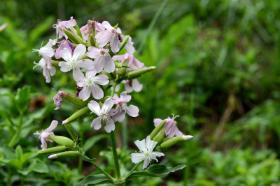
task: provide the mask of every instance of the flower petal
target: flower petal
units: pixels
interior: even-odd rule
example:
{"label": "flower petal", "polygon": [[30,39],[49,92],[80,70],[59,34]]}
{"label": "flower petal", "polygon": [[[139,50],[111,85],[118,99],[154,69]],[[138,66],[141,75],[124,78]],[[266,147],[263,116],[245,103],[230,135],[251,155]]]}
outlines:
{"label": "flower petal", "polygon": [[63,72],[68,72],[73,68],[67,63],[69,62],[59,62],[58,66],[59,65],[60,66],[60,70]]}
{"label": "flower petal", "polygon": [[113,120],[112,119],[108,119],[104,128],[107,133],[109,133],[115,130],[115,125]]}
{"label": "flower petal", "polygon": [[95,82],[96,83],[100,85],[106,85],[110,82],[109,81],[107,76],[102,74],[103,75],[99,75],[94,78]]}
{"label": "flower petal", "polygon": [[101,119],[102,118],[98,117],[94,119],[91,124],[92,126],[95,130],[99,130],[101,127]]}
{"label": "flower petal", "polygon": [[94,84],[93,84],[91,89],[92,95],[95,99],[100,99],[104,97],[104,92],[103,91],[98,85]]}
{"label": "flower petal", "polygon": [[81,58],[86,52],[86,47],[84,45],[80,44],[78,44],[74,50],[73,54],[73,58],[76,59],[76,60]]}
{"label": "flower petal", "polygon": [[139,114],[139,108],[138,107],[133,105],[129,105],[127,108],[127,112],[129,116],[133,117],[137,117]]}
{"label": "flower petal", "polygon": [[94,113],[98,116],[100,116],[100,112],[101,110],[100,105],[95,101],[93,100],[88,103],[88,108]]}
{"label": "flower petal", "polygon": [[74,68],[73,71],[73,77],[75,81],[81,81],[84,77],[83,73],[82,72],[79,68]]}
{"label": "flower petal", "polygon": [[89,87],[83,87],[81,91],[79,93],[78,97],[85,101],[86,100],[90,97],[90,95],[91,91]]}
{"label": "flower petal", "polygon": [[131,157],[132,162],[136,164],[144,160],[145,156],[143,153],[133,153],[132,152]]}

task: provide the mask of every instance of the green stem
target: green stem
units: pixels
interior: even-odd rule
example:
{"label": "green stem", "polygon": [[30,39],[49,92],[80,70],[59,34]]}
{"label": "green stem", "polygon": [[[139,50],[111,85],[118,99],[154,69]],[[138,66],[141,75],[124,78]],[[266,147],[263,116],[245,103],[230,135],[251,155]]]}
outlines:
{"label": "green stem", "polygon": [[132,176],[132,174],[137,168],[140,164],[140,163],[136,164],[134,166],[130,171],[125,178],[125,181],[131,174]]}
{"label": "green stem", "polygon": [[113,182],[114,182],[114,178],[108,173],[96,164],[94,161],[87,157],[83,155],[82,154],[82,158],[86,161],[91,163],[100,171],[109,179]]}
{"label": "green stem", "polygon": [[118,157],[116,149],[115,135],[114,131],[110,133],[111,140],[112,146],[112,151],[114,158],[115,170],[117,179],[118,178],[120,178],[120,169],[119,164]]}

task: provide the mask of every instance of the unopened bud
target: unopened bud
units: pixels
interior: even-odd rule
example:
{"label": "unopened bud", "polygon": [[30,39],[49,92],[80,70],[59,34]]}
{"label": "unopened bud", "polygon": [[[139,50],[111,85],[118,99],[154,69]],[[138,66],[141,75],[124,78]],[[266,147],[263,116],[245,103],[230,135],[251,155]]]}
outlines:
{"label": "unopened bud", "polygon": [[66,34],[70,41],[76,44],[85,44],[85,43],[82,38],[83,37],[80,37],[77,33],[73,33],[71,30],[65,29],[64,32]]}
{"label": "unopened bud", "polygon": [[163,128],[166,121],[164,119],[161,123],[154,128],[150,135],[151,139],[153,139],[161,130]]}
{"label": "unopened bud", "polygon": [[70,102],[71,103],[72,103],[78,106],[85,106],[86,104],[87,103],[81,100],[81,99],[76,96],[74,96],[68,93],[65,93],[64,95],[64,99]]}
{"label": "unopened bud", "polygon": [[48,156],[49,159],[53,159],[63,157],[77,156],[80,155],[79,151],[67,151],[63,152],[54,154]]}
{"label": "unopened bud", "polygon": [[162,131],[161,129],[153,139],[155,141],[159,143],[161,143],[165,136],[165,133],[163,128]]}
{"label": "unopened bud", "polygon": [[127,79],[133,79],[138,77],[145,73],[155,70],[156,68],[155,66],[152,66],[148,67],[144,67],[140,69],[134,70],[127,73]]}
{"label": "unopened bud", "polygon": [[38,152],[39,154],[52,153],[62,151],[66,149],[68,147],[64,146],[55,146],[57,147],[53,147],[41,150]]}
{"label": "unopened bud", "polygon": [[50,135],[49,138],[53,141],[60,145],[66,146],[69,147],[73,147],[74,145],[73,139],[72,141],[70,138],[69,138],[62,136]]}
{"label": "unopened bud", "polygon": [[85,107],[84,107],[80,109],[75,112],[69,117],[62,122],[62,124],[66,124],[75,120],[79,118],[85,114],[89,112],[89,108],[87,106]]}
{"label": "unopened bud", "polygon": [[160,147],[163,148],[168,148],[182,141],[185,141],[190,139],[194,137],[190,135],[181,135],[183,136],[179,136],[173,137],[169,139],[168,139],[161,144]]}

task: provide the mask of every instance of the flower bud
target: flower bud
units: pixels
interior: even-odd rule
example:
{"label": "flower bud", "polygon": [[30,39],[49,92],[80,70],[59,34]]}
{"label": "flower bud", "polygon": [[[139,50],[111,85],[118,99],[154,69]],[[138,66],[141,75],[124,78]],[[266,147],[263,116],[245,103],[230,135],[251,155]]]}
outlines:
{"label": "flower bud", "polygon": [[156,68],[155,66],[152,66],[148,67],[144,67],[140,69],[134,70],[127,73],[127,79],[133,79],[138,77],[145,73],[155,70]]}
{"label": "flower bud", "polygon": [[76,96],[74,96],[68,93],[65,93],[64,95],[64,99],[70,102],[71,103],[72,103],[78,106],[84,106],[87,104],[81,100],[81,99]]}
{"label": "flower bud", "polygon": [[76,44],[86,44],[83,40],[78,34],[74,33],[70,30],[69,29],[65,29],[64,32],[66,34],[70,41]]}
{"label": "flower bud", "polygon": [[80,109],[75,112],[69,117],[62,122],[62,124],[66,124],[79,118],[83,115],[89,112],[89,108],[87,107],[88,106],[84,107]]}
{"label": "flower bud", "polygon": [[50,153],[52,153],[62,151],[66,149],[68,147],[64,146],[55,146],[57,147],[53,147],[45,149],[38,151],[39,154]]}
{"label": "flower bud", "polygon": [[160,147],[163,148],[168,148],[174,145],[179,142],[191,139],[192,138],[194,137],[190,135],[184,135],[180,136],[172,137],[173,138],[168,139],[161,144]]}
{"label": "flower bud", "polygon": [[154,128],[150,135],[151,139],[153,139],[161,130],[163,128],[166,121],[164,119],[161,123]]}
{"label": "flower bud", "polygon": [[74,145],[73,139],[72,141],[70,138],[69,138],[62,136],[50,135],[49,138],[53,141],[60,145],[63,145],[69,147],[73,147]]}
{"label": "flower bud", "polygon": [[48,156],[49,159],[53,159],[63,157],[76,156],[80,155],[79,151],[67,151],[63,152],[54,154]]}
{"label": "flower bud", "polygon": [[165,133],[163,128],[162,131],[161,129],[153,139],[155,141],[159,143],[161,143],[165,136]]}

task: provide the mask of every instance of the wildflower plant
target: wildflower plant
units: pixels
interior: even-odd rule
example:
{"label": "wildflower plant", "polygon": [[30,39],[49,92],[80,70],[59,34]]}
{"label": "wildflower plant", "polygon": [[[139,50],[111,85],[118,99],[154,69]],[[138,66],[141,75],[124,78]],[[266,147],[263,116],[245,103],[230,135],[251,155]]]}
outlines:
{"label": "wildflower plant", "polygon": [[[42,70],[46,83],[50,83],[58,72],[71,77],[72,81],[75,86],[73,90],[77,91],[76,95],[60,90],[53,98],[55,106],[55,110],[61,109],[61,104],[71,103],[75,105],[77,109],[67,118],[62,121],[53,120],[48,128],[37,133],[41,143],[41,147],[40,154],[49,154],[48,159],[54,159],[72,156],[78,156],[83,160],[91,163],[101,172],[91,179],[85,178],[80,182],[86,184],[90,181],[95,184],[108,183],[119,185],[125,185],[132,178],[138,176],[163,176],[169,173],[183,168],[185,166],[180,165],[172,168],[167,167],[163,164],[158,164],[165,156],[164,152],[169,147],[179,142],[193,138],[189,135],[185,135],[178,129],[175,118],[159,119],[154,119],[155,129],[142,140],[136,140],[135,144],[138,149],[133,149],[131,155],[131,165],[120,165],[119,159],[122,148],[117,149],[115,135],[116,128],[123,123],[126,117],[139,117],[139,108],[131,103],[132,97],[129,93],[136,92],[140,92],[143,87],[137,78],[142,75],[155,69],[155,67],[147,67],[134,56],[135,50],[131,36],[124,35],[118,26],[113,26],[107,21],[100,22],[89,20],[85,26],[79,27],[75,19],[71,17],[71,19],[66,21],[59,21],[55,24],[56,34],[56,38],[48,41],[46,45],[37,50],[42,59],[34,66]],[[89,157],[83,149],[78,133],[72,125],[74,120],[90,118],[91,123],[87,123],[95,130],[100,130],[109,136],[112,146],[111,148],[114,161],[115,173],[109,172],[96,163],[97,157]],[[54,130],[58,127],[65,127],[69,137],[56,135]],[[51,148],[46,144],[50,142],[54,144]],[[121,171],[120,167],[124,167],[125,171]],[[142,168],[138,165],[142,164]]]}

